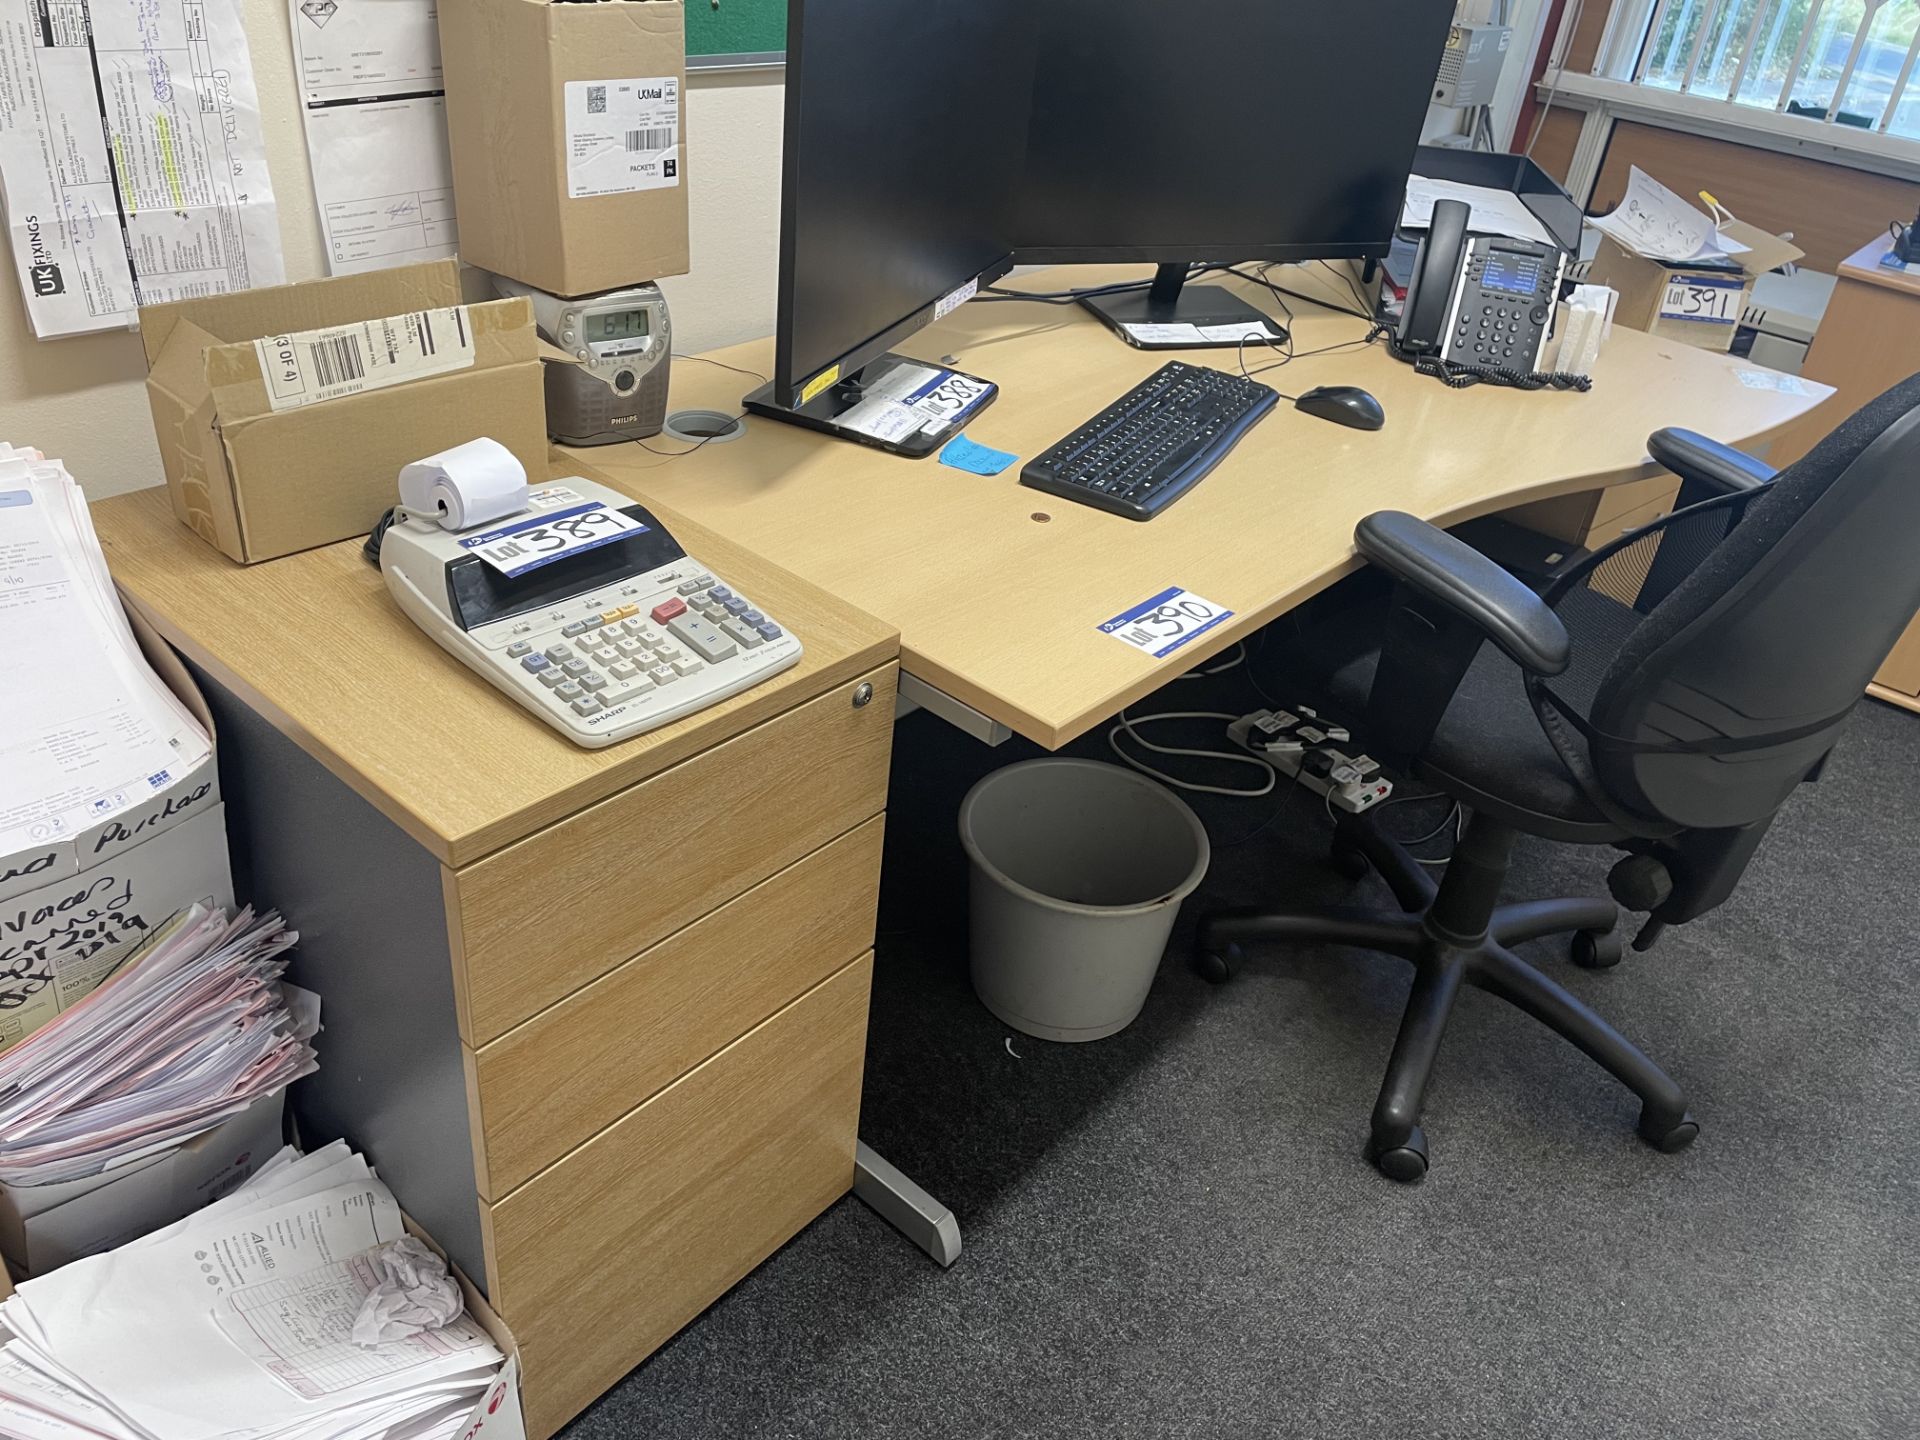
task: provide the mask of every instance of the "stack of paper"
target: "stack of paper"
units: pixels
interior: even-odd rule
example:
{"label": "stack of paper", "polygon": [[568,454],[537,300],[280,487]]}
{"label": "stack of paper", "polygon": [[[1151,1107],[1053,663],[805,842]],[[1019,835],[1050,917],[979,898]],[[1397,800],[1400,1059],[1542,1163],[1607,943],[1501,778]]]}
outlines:
{"label": "stack of paper", "polygon": [[181,1144],[317,1068],[310,1040],[318,1025],[318,999],[280,984],[284,953],[299,937],[272,914],[257,919],[249,909],[231,918],[197,903],[158,927],[109,981],[0,1057],[0,1183],[36,1186],[86,1177]]}
{"label": "stack of paper", "polygon": [[142,658],[113,586],[81,490],[60,462],[0,441],[0,693],[7,697],[0,707],[0,857],[80,832],[132,807],[205,761],[212,747],[208,735]]}
{"label": "stack of paper", "polygon": [[1400,225],[1405,231],[1430,229],[1434,204],[1446,198],[1468,203],[1472,213],[1469,227],[1474,233],[1507,236],[1549,244],[1556,243],[1544,225],[1527,207],[1519,195],[1509,191],[1414,175],[1409,177]]}
{"label": "stack of paper", "polygon": [[308,1157],[279,1153],[231,1196],[141,1241],[26,1282],[0,1308],[0,1323],[15,1337],[0,1350],[0,1434],[55,1440],[434,1440],[458,1435],[505,1358],[473,1318],[363,1349],[351,1340],[353,1320],[376,1283],[368,1252],[403,1235],[400,1208],[363,1159],[339,1142]]}
{"label": "stack of paper", "polygon": [[1631,167],[1628,186],[1622,201],[1611,213],[1590,222],[1628,251],[1651,260],[1680,264],[1722,259],[1746,253],[1750,247],[1719,232],[1713,218],[1689,204],[1677,194],[1636,167]]}

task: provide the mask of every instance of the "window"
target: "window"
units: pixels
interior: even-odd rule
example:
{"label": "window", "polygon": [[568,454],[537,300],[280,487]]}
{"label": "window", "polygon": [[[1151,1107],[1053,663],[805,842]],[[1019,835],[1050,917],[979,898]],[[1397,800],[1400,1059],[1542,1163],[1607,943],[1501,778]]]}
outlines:
{"label": "window", "polygon": [[1632,23],[1616,44],[1614,75],[1647,87],[1869,131],[1920,139],[1920,78],[1914,75],[1920,47],[1920,0],[1652,0],[1651,5],[1617,0]]}

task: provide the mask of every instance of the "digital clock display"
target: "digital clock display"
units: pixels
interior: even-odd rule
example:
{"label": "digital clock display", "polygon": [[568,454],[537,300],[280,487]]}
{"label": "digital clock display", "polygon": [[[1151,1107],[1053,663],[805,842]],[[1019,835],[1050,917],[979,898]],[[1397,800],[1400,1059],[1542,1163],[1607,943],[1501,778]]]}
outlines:
{"label": "digital clock display", "polygon": [[587,340],[594,343],[617,340],[646,338],[649,333],[649,316],[645,308],[588,315],[585,323]]}

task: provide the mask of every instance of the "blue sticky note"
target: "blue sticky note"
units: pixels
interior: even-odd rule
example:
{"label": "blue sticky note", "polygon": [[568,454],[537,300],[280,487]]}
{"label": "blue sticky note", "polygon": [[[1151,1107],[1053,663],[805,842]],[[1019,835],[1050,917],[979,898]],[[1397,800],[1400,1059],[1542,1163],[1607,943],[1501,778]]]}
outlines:
{"label": "blue sticky note", "polygon": [[963,435],[956,437],[945,446],[939,457],[942,464],[981,476],[994,476],[1002,473],[1017,461],[1017,456],[977,444]]}

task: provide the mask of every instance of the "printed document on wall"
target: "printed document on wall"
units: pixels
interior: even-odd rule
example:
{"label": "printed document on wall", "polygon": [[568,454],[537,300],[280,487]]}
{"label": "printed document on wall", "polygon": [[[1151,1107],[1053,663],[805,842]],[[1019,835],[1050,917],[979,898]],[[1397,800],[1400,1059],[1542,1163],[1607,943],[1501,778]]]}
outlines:
{"label": "printed document on wall", "polygon": [[31,325],[40,338],[133,326],[138,306],[280,283],[285,279],[275,206],[265,156],[258,102],[238,0],[0,0],[0,172],[7,227]]}
{"label": "printed document on wall", "polygon": [[331,274],[342,275],[453,256],[457,240],[435,0],[288,0],[309,152]]}

